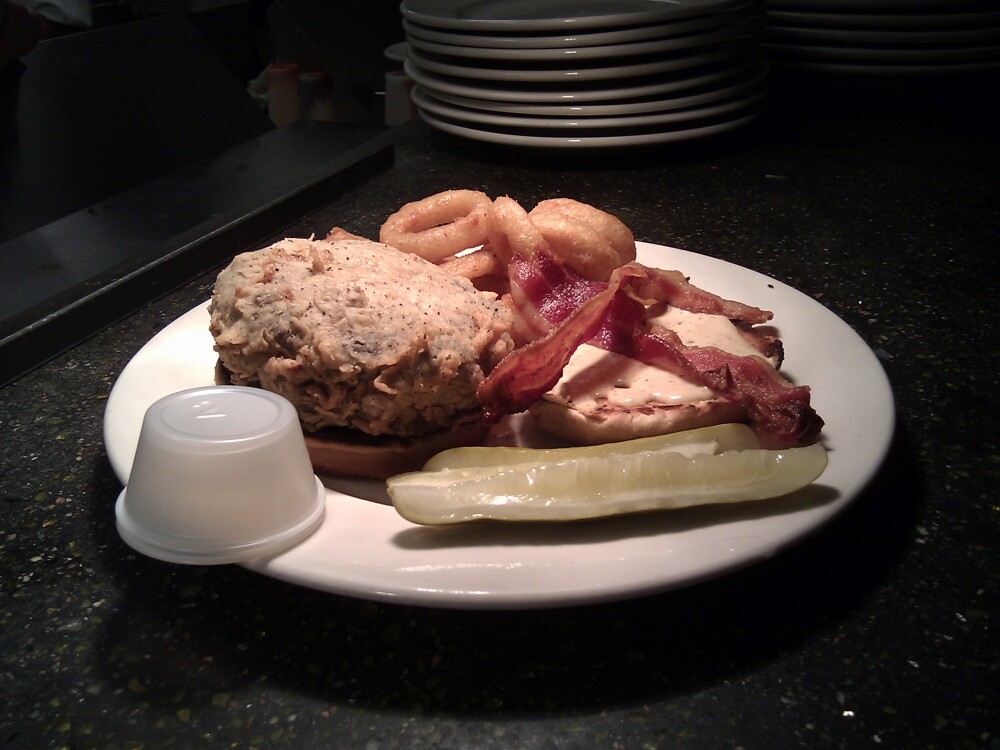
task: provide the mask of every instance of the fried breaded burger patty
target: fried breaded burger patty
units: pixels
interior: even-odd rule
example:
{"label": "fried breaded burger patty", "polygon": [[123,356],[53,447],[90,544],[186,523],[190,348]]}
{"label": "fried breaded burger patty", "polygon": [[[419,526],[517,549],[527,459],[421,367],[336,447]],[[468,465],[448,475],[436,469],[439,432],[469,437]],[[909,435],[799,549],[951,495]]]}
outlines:
{"label": "fried breaded burger patty", "polygon": [[493,294],[476,290],[468,280],[453,275],[416,256],[365,240],[323,241],[288,238],[263,249],[239,255],[218,275],[210,305],[210,328],[221,365],[232,384],[258,386],[281,394],[295,406],[305,431],[310,434],[336,427],[372,436],[417,437],[453,428],[458,423],[479,419],[476,389],[494,363],[511,349],[510,312]]}

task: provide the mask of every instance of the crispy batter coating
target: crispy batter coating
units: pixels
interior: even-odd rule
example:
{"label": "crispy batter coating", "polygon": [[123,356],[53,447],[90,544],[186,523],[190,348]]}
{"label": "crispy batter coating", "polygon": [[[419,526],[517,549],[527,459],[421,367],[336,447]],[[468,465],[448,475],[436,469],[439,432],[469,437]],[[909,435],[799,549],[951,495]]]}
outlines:
{"label": "crispy batter coating", "polygon": [[454,275],[416,256],[364,240],[317,241],[289,238],[261,250],[240,254],[218,276],[210,306],[210,327],[220,359],[235,384],[260,386],[283,395],[295,405],[305,430],[347,426],[374,435],[414,436],[445,428],[479,410],[475,392],[486,371],[513,346],[509,337],[510,311],[492,294],[476,290],[468,280]]}

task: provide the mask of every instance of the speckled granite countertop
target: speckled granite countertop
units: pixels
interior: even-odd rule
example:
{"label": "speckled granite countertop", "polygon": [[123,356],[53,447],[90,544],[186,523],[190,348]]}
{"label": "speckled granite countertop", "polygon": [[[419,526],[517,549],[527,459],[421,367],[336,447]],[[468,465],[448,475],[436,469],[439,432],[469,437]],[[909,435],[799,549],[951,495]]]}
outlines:
{"label": "speckled granite countertop", "polygon": [[997,82],[889,87],[776,80],[770,111],[756,126],[731,138],[610,160],[550,159],[494,152],[455,142],[417,126],[400,135],[394,166],[288,231],[301,236],[339,224],[369,235],[400,203],[443,189],[468,186],[530,202],[555,195],[568,195],[615,212],[643,239],[724,258],[789,283],[834,310],[876,350],[894,386],[900,420],[890,457],[870,489],[819,534],[760,565],[702,585],[636,600],[580,608],[505,612],[442,611],[340,598],[272,580],[238,567],[177,567],[135,555],[116,535],[112,507],[120,488],[106,460],[101,430],[104,404],[117,375],[141,345],[176,316],[209,296],[208,276],[160,300],[2,390],[0,508],[0,745],[4,748],[605,748],[1000,748],[997,613],[1000,514],[995,300],[1000,222],[1000,120],[990,108]]}

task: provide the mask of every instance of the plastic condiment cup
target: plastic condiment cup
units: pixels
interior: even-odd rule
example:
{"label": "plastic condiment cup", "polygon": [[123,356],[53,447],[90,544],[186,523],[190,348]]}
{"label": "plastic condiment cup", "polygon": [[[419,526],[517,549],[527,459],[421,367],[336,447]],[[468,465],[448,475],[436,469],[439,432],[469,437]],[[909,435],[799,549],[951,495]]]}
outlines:
{"label": "plastic condiment cup", "polygon": [[325,509],[325,488],[312,470],[297,415],[289,401],[276,394],[260,389],[235,386],[216,386],[181,391],[162,398],[149,407],[145,414],[129,479],[116,504],[117,529],[127,544],[145,555],[170,562],[193,564],[232,563],[275,554],[303,541],[321,523]]}

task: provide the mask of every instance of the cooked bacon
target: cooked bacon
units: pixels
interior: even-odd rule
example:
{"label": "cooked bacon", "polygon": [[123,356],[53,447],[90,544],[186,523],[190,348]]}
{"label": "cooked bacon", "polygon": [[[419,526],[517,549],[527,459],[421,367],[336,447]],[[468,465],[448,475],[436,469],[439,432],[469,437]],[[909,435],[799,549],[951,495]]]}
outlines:
{"label": "cooked bacon", "polygon": [[649,365],[673,373],[691,382],[706,385],[701,373],[684,354],[691,348],[685,347],[676,331],[658,326],[638,333],[633,351],[627,355]]}
{"label": "cooked bacon", "polygon": [[[514,302],[529,318],[546,320],[548,327],[536,320],[532,327],[545,330],[562,320],[583,302],[601,291],[605,286],[604,282],[592,281],[578,275],[554,256],[540,252],[527,259],[517,256],[512,260],[509,271],[512,290],[518,290]],[[619,268],[616,273],[623,275],[629,289],[636,298],[649,302],[662,302],[689,312],[724,315],[730,320],[752,325],[768,322],[773,317],[773,313],[736,301],[726,299],[693,285],[680,271],[651,268],[633,261]]]}
{"label": "cooked bacon", "polygon": [[769,364],[754,356],[734,356],[715,347],[691,347],[684,350],[684,355],[700,373],[704,383],[718,393],[735,398],[746,408],[750,420],[772,442],[779,444],[808,444],[816,441],[824,423],[809,404],[811,391],[804,385],[794,386]]}
{"label": "cooked bacon", "polygon": [[582,279],[553,258],[536,253],[530,262],[516,256],[511,265],[512,296],[518,311],[530,322],[523,329],[542,334],[505,357],[480,386],[477,395],[488,421],[496,421],[505,414],[523,411],[556,385],[573,352],[584,341],[681,375],[689,380],[707,385],[719,394],[740,401],[759,430],[776,443],[809,443],[816,439],[824,423],[809,405],[809,388],[792,385],[762,358],[735,356],[713,347],[686,347],[672,330],[647,325],[645,302],[656,301],[677,305],[688,311],[721,314],[744,324],[769,321],[772,313],[723,298],[690,285],[680,272],[651,269],[634,262],[617,269],[606,284]]}
{"label": "cooked bacon", "polygon": [[566,364],[579,345],[593,338],[599,331],[605,321],[606,314],[618,292],[618,287],[609,283],[605,288],[572,310],[556,325],[550,326],[547,334],[519,347],[502,359],[477,389],[477,399],[483,407],[484,419],[488,422],[495,422],[505,415],[523,411],[556,385]]}
{"label": "cooked bacon", "polygon": [[542,252],[536,252],[530,261],[519,255],[513,258],[508,269],[512,300],[518,314],[514,330],[522,339],[521,343],[542,337],[553,327],[565,319],[585,301],[600,293],[606,287],[606,283],[590,281],[578,275],[553,256]]}
{"label": "cooked bacon", "polygon": [[[480,385],[476,394],[488,422],[495,422],[505,414],[523,411],[555,386],[572,354],[580,344],[586,342],[645,361],[643,354],[649,354],[650,362],[671,370],[671,363],[689,376],[693,373],[673,352],[653,351],[653,341],[645,341],[645,305],[621,290],[635,270],[626,265],[616,270],[607,283],[587,281],[575,274],[552,257],[536,253],[532,264],[517,256],[512,262],[511,279],[512,297],[518,289],[515,299],[516,312],[532,321],[526,328],[540,329],[547,326],[547,332],[507,355]],[[530,306],[517,305],[517,298],[523,298]],[[537,273],[531,273],[529,266],[535,267]]]}
{"label": "cooked bacon", "polygon": [[627,265],[632,275],[629,285],[634,294],[641,299],[658,302],[666,302],[672,306],[690,312],[722,315],[732,321],[738,321],[752,325],[767,322],[773,317],[772,313],[737,301],[729,300],[695,286],[679,271],[650,268],[634,262]]}

